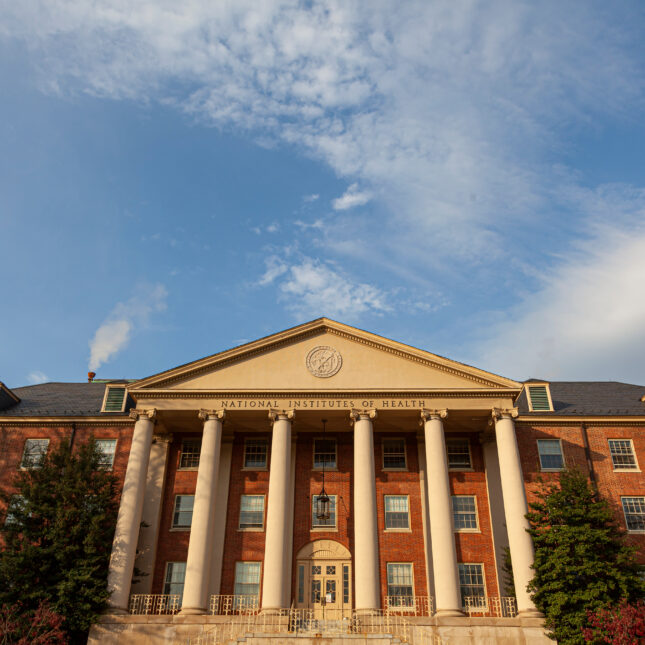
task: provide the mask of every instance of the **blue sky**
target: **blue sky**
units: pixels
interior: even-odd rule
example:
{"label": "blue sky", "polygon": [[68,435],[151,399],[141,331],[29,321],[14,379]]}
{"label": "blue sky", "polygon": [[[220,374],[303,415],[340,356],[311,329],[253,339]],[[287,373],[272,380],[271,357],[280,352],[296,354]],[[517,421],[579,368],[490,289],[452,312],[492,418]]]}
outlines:
{"label": "blue sky", "polygon": [[324,315],[513,378],[620,380],[645,384],[645,6],[639,2],[327,2],[147,2],[52,0],[26,3],[0,2],[0,268],[5,293],[0,308],[0,378],[11,387],[46,381],[80,381],[91,366],[100,377],[142,377]]}

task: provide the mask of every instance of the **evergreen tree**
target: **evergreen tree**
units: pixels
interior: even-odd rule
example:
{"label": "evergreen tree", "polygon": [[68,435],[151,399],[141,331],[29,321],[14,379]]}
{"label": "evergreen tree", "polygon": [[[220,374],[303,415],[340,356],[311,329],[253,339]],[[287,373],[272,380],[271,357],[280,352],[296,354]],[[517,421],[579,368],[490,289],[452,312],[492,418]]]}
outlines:
{"label": "evergreen tree", "polygon": [[561,473],[559,484],[543,485],[538,495],[538,501],[530,504],[531,512],[527,515],[535,548],[534,577],[529,586],[536,607],[545,614],[549,635],[563,645],[584,644],[583,628],[588,626],[587,611],[593,612],[610,603],[616,603],[622,600],[633,601],[643,596],[644,587],[634,556],[634,550],[625,544],[624,533],[619,527],[609,505],[589,483],[586,476],[578,469]]}
{"label": "evergreen tree", "polygon": [[35,610],[43,601],[64,618],[64,627],[73,643],[83,643],[89,628],[104,608],[109,595],[107,588],[107,573],[118,506],[116,499],[116,477],[102,467],[100,454],[93,439],[72,451],[66,441],[48,454],[37,468],[18,472],[13,484],[18,495],[1,494],[10,511],[0,531],[5,545],[0,553],[0,605],[21,603],[25,610]]}

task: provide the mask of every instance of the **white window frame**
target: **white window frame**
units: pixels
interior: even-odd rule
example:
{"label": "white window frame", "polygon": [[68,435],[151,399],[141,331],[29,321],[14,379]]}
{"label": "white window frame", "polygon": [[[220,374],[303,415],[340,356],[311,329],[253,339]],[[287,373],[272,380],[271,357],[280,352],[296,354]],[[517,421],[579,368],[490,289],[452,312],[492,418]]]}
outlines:
{"label": "white window frame", "polygon": [[[408,470],[407,453],[407,440],[403,437],[384,437],[381,442],[382,462],[382,470],[388,472],[404,472]],[[385,466],[385,452],[384,445],[390,441],[399,441],[403,443],[403,453],[404,467],[393,467]]]}
{"label": "white window frame", "polygon": [[[101,410],[102,413],[111,413],[116,414],[121,413],[125,411],[128,396],[127,391],[127,387],[124,385],[106,385]],[[107,402],[108,396],[108,392],[112,389],[120,389],[124,391],[123,396],[122,405],[120,410],[113,410],[107,411],[105,408]]]}
{"label": "white window frame", "polygon": [[630,499],[637,499],[641,500],[644,508],[643,517],[644,526],[645,524],[645,496],[630,495],[626,495],[621,497],[621,505],[623,512],[624,517],[625,525],[629,534],[641,534],[645,533],[645,527],[642,529],[630,529],[627,518],[628,515],[625,508],[625,500]]}
{"label": "white window frame", "polygon": [[[235,565],[234,574],[234,596],[237,598],[246,596],[259,598],[261,589],[262,579],[262,561],[248,561],[236,561]],[[238,565],[247,565],[249,564],[257,565],[258,573],[258,580],[257,584],[258,588],[258,594],[237,594],[237,584],[248,584],[250,583],[237,582],[238,578]],[[242,604],[239,606],[243,606],[243,602]]]}
{"label": "white window frame", "polygon": [[[390,594],[389,571],[390,565],[396,565],[398,566],[403,565],[408,566],[410,570],[412,593],[410,597],[413,601],[410,606],[402,605],[396,607],[397,611],[415,611],[415,604],[414,600],[415,596],[415,587],[414,566],[414,562],[403,562],[397,561],[395,562],[386,562],[386,595],[389,597],[403,597],[407,598],[409,596],[405,596]],[[397,586],[403,586],[402,584]]]}
{"label": "white window frame", "polygon": [[[465,472],[469,472],[473,471],[472,449],[471,444],[470,438],[466,437],[445,437],[446,453],[446,459],[448,466],[449,471]],[[448,450],[448,444],[451,442],[455,442],[458,441],[466,441],[468,448],[469,462],[470,466],[451,466],[449,461]]]}
{"label": "white window frame", "polygon": [[[192,519],[194,511],[194,501],[195,495],[193,494],[180,493],[175,495],[171,523],[171,531],[190,531],[192,523]],[[177,502],[180,497],[193,497],[193,509],[191,512],[191,524],[187,525],[181,525],[175,523],[175,518],[178,511],[177,508]],[[178,512],[187,512],[181,510]]]}
{"label": "white window frame", "polygon": [[108,456],[109,454],[98,448],[99,444],[104,443],[109,443],[113,444],[114,448],[111,454],[111,461],[99,464],[105,470],[113,470],[116,455],[117,443],[117,439],[106,439],[94,439],[98,450],[102,457]]}
{"label": "white window frame", "polygon": [[[383,507],[384,515],[384,530],[387,532],[411,532],[411,525],[410,504],[409,495],[399,495],[389,494],[384,496],[384,503]],[[386,499],[391,497],[398,498],[405,498],[407,503],[407,519],[408,527],[387,527],[387,519],[388,515],[386,505]]]}
{"label": "white window frame", "polygon": [[[477,566],[481,567],[482,583],[484,594],[483,598],[484,604],[477,607],[474,613],[479,613],[488,611],[488,597],[485,564],[482,562],[460,562],[458,565],[458,575],[460,599],[463,599],[462,588],[459,572],[459,565]],[[462,609],[466,609],[466,605],[462,602]]]}
{"label": "white window frame", "polygon": [[[543,438],[541,439],[537,439],[536,442],[539,464],[541,472],[561,472],[566,470],[566,462],[562,445],[562,440],[559,438]],[[542,456],[540,452],[540,442],[548,442],[558,442],[560,449],[560,454],[562,458],[562,467],[556,468],[544,468],[542,465]]]}
{"label": "white window frame", "polygon": [[329,441],[334,443],[335,456],[334,459],[334,466],[325,465],[325,471],[338,471],[338,441],[336,437],[315,437],[312,443],[312,471],[322,472],[323,469],[322,466],[316,466],[316,441]]}
{"label": "white window frame", "polygon": [[[238,519],[238,530],[246,532],[262,532],[265,530],[266,514],[266,494],[240,494],[240,507]],[[242,518],[242,500],[246,497],[253,497],[262,498],[262,524],[260,527],[242,526],[241,520]]]}
{"label": "white window frame", "polygon": [[[179,595],[180,601],[183,597],[184,587],[185,583],[186,567],[186,562],[175,561],[166,562],[164,577],[163,591],[164,595]],[[170,584],[180,584],[168,581],[168,576],[169,570],[173,569],[173,565],[181,565],[182,563],[184,566],[184,582],[181,583],[182,589],[180,593],[174,592],[170,590]]]}
{"label": "white window frame", "polygon": [[[454,532],[459,533],[480,533],[479,517],[477,495],[451,495],[451,506],[453,521],[453,526]],[[474,501],[474,508],[476,527],[474,528],[457,528],[455,522],[455,513],[453,500],[456,498],[472,498]]]}
{"label": "white window frame", "polygon": [[26,438],[23,447],[23,451],[20,463],[20,470],[27,470],[36,469],[41,467],[40,463],[37,464],[33,463],[25,464],[26,453],[28,442],[32,441],[43,442],[47,442],[45,450],[41,454],[41,462],[45,457],[49,450],[50,442],[50,438],[36,437],[32,437],[30,438]]}
{"label": "white window frame", "polygon": [[[525,385],[526,391],[526,396],[530,412],[547,412],[554,411],[551,395],[549,383],[533,383]],[[533,408],[530,390],[533,387],[545,387],[547,395],[549,406],[549,410],[534,410]]]}
{"label": "white window frame", "polygon": [[[248,437],[244,439],[244,449],[242,457],[242,470],[253,471],[268,471],[269,455],[269,443],[267,439],[263,437],[259,438]],[[265,466],[246,466],[246,455],[247,445],[251,442],[263,442],[266,448],[265,453]]]}
{"label": "white window frame", "polygon": [[[178,466],[178,470],[183,471],[197,471],[199,467],[199,462],[201,458],[201,439],[198,437],[194,437],[192,438],[182,438],[180,448],[179,461]],[[181,466],[182,462],[184,453],[185,453],[184,446],[187,443],[194,443],[199,445],[198,462],[197,466]],[[189,454],[194,454],[192,453],[186,453]]]}
{"label": "white window frame", "polygon": [[334,517],[334,525],[317,525],[314,523],[317,518],[315,516],[315,500],[320,496],[314,493],[311,497],[311,509],[310,513],[311,521],[311,532],[336,532],[338,529],[338,495],[327,495],[333,501]]}
{"label": "white window frame", "polygon": [[[623,438],[608,438],[608,443],[610,455],[612,462],[613,470],[616,472],[640,472],[640,470],[636,452],[634,448],[633,441],[631,438],[627,439]],[[631,449],[631,454],[634,460],[634,468],[628,468],[617,466],[615,465],[611,447],[611,441],[628,441],[630,445]]]}

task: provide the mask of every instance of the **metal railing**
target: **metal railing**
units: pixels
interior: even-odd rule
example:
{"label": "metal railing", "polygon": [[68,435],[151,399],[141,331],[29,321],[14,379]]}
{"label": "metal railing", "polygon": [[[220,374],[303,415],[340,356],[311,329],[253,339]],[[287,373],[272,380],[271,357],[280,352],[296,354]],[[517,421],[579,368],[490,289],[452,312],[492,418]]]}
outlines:
{"label": "metal railing", "polygon": [[409,616],[431,616],[434,612],[434,598],[431,596],[385,596],[385,609],[388,614],[399,614]]}
{"label": "metal railing", "polygon": [[181,598],[179,594],[134,594],[130,596],[129,607],[129,613],[137,615],[171,615],[177,613],[181,608]]}
{"label": "metal railing", "polygon": [[511,618],[517,616],[517,610],[516,599],[513,597],[496,597],[473,596],[464,598],[464,610],[468,616],[500,617]]}
{"label": "metal railing", "polygon": [[209,615],[257,614],[259,611],[259,599],[257,595],[211,595],[209,603]]}

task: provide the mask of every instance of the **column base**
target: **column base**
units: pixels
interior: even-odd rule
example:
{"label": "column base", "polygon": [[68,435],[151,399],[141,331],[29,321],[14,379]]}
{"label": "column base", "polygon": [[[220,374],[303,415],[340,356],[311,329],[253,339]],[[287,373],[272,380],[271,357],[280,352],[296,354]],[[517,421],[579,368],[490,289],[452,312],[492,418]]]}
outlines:
{"label": "column base", "polygon": [[445,617],[464,617],[466,613],[458,609],[439,609],[434,613],[434,617],[440,618]]}
{"label": "column base", "polygon": [[177,616],[184,616],[203,615],[207,613],[206,608],[194,607],[182,607],[182,609],[178,612]]}
{"label": "column base", "polygon": [[287,608],[273,607],[263,607],[260,612],[261,615],[268,616],[280,616],[285,614],[289,610]]}
{"label": "column base", "polygon": [[354,615],[358,617],[366,617],[377,616],[381,614],[381,610],[376,608],[355,608],[354,611]]}
{"label": "column base", "polygon": [[525,609],[518,612],[517,618],[543,618],[545,617],[543,613],[536,609]]}

